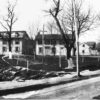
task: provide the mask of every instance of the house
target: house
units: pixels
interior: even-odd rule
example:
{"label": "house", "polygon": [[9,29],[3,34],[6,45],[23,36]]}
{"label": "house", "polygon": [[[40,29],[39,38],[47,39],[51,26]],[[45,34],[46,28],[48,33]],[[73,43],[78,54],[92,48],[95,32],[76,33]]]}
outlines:
{"label": "house", "polygon": [[[67,51],[64,45],[64,41],[62,35],[60,34],[47,34],[41,35],[43,34],[38,34],[36,37],[36,41],[35,39],[36,43],[36,48],[35,46],[36,50],[36,55],[38,55],[43,56],[41,55],[48,56],[46,55],[53,56],[53,55],[57,56],[61,55],[62,56],[66,56],[66,53]],[[96,43],[94,42],[90,42],[92,41],[89,42],[79,43],[79,55],[98,55],[98,50],[96,48]],[[71,34],[69,34],[69,38],[71,38]],[[71,52],[71,56],[73,53],[73,49]]]}
{"label": "house", "polygon": [[[47,34],[41,35],[43,34],[38,34],[36,37],[36,55],[38,55],[43,56],[41,55],[48,56],[46,55],[53,56],[57,56],[61,55],[62,56],[66,56],[66,49],[64,45],[64,41],[62,35],[60,34]],[[71,35],[72,34],[69,34],[69,38]]]}
{"label": "house", "polygon": [[100,55],[100,42],[99,42],[97,43],[96,44],[96,50],[98,51],[98,55]]}
{"label": "house", "polygon": [[79,54],[82,55],[97,55],[98,53],[96,49],[96,43],[94,42],[85,42],[83,43],[79,43]]}
{"label": "house", "polygon": [[[29,37],[26,32],[27,31],[12,31],[11,38],[12,38],[11,45],[11,49],[13,54],[29,54],[33,52],[33,43],[32,45],[33,42]],[[7,31],[1,31],[0,34],[0,54],[6,55],[7,53],[8,55],[9,50],[8,41],[8,37],[7,33],[6,35]]]}

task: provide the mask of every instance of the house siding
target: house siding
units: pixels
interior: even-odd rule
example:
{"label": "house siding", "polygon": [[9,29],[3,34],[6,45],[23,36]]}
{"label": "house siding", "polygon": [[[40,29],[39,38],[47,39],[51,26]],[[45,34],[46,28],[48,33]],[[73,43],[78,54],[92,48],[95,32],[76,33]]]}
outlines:
{"label": "house siding", "polygon": [[[29,50],[32,51],[33,51],[34,44],[33,46],[34,43],[32,42],[35,42],[30,39],[25,31],[13,31],[14,34],[12,34],[12,45],[11,43],[12,53],[15,54],[29,54]],[[8,55],[9,51],[8,42],[8,38],[5,37],[4,39],[0,38],[0,54],[7,55]],[[19,36],[16,36],[15,32],[17,32],[17,35],[19,32]],[[7,51],[4,52],[3,49],[4,49],[7,48]],[[0,34],[3,34],[7,32],[5,32],[0,32]],[[4,44],[4,41],[7,41],[7,44]],[[32,53],[31,51],[30,53]]]}
{"label": "house siding", "polygon": [[[79,54],[82,55],[98,55],[98,51],[95,49],[94,45],[96,43],[91,42],[93,43],[89,42],[91,43],[87,42],[89,43],[81,43],[79,46]],[[88,44],[92,44],[93,45],[88,45]],[[94,48],[92,48],[93,46]],[[83,51],[84,51],[84,52],[83,53]]]}
{"label": "house siding", "polygon": [[[44,37],[44,44],[41,42],[43,42],[42,39],[42,35],[40,34],[38,34],[36,38],[36,55],[41,55],[42,56],[43,55],[48,56],[46,55],[53,56],[55,55],[56,56],[62,55],[60,56],[66,56],[66,53],[67,51],[64,45],[64,41],[62,35],[58,34],[45,34]],[[71,38],[71,35],[70,36]]]}

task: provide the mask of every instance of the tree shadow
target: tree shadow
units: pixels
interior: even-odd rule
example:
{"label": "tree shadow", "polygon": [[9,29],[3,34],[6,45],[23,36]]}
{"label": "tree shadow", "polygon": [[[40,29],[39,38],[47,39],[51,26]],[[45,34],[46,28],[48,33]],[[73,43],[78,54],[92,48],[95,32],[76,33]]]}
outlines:
{"label": "tree shadow", "polygon": [[93,97],[93,99],[97,99],[100,100],[100,95]]}

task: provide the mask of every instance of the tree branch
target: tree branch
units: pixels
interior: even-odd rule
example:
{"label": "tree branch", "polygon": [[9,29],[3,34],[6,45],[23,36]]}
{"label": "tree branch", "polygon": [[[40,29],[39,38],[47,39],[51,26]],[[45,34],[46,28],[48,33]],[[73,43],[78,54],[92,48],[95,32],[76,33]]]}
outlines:
{"label": "tree branch", "polygon": [[4,24],[0,21],[0,23],[4,29],[6,29],[6,31],[8,31],[7,27],[4,26],[6,25],[2,25]]}

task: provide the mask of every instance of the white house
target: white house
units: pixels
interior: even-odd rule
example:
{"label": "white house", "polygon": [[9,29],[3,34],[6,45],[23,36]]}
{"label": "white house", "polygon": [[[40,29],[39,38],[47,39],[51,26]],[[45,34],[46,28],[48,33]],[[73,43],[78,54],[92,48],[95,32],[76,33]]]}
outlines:
{"label": "white house", "polygon": [[[33,51],[33,48],[29,48],[31,47],[29,46],[33,44],[29,42],[31,42],[31,41],[29,37],[26,32],[27,31],[12,31],[11,38],[12,38],[11,43],[11,49],[13,54],[26,54],[30,52],[31,51]],[[0,34],[0,54],[6,55],[5,54],[7,55],[9,51],[8,41],[8,37],[7,36],[6,31],[1,31]]]}
{"label": "white house", "polygon": [[86,42],[82,43],[79,43],[79,54],[82,55],[97,55],[98,53],[96,49],[95,50],[96,43],[94,42]]}
{"label": "white house", "polygon": [[48,56],[46,55],[53,56],[53,55],[57,56],[61,55],[62,56],[66,56],[66,48],[65,48],[63,39],[61,35],[59,34],[46,34],[43,36],[42,34],[38,34],[36,37],[36,55],[40,55],[43,56],[41,55]]}

